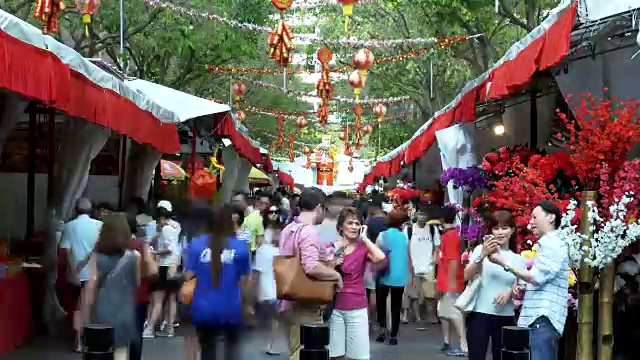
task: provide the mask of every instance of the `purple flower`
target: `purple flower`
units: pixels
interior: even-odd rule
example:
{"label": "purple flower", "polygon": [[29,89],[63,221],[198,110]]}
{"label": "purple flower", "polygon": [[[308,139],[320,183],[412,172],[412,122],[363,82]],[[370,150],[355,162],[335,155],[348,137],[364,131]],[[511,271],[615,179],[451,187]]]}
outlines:
{"label": "purple flower", "polygon": [[477,189],[488,187],[488,182],[481,168],[476,166],[465,168],[458,168],[456,167],[445,170],[441,176],[441,184],[446,187],[452,180],[454,188],[462,188],[467,192],[471,193]]}
{"label": "purple flower", "polygon": [[470,224],[462,224],[460,227],[460,235],[463,240],[467,242],[472,241],[476,241],[480,239],[484,234],[485,229],[484,224],[477,222],[473,222]]}

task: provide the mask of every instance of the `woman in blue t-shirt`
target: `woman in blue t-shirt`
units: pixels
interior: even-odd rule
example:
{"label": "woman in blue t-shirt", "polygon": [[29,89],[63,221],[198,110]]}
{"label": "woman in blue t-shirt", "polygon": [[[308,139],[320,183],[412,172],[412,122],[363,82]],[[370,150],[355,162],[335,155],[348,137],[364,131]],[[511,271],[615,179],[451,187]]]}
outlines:
{"label": "woman in blue t-shirt", "polygon": [[192,240],[187,257],[186,279],[196,277],[197,281],[191,306],[192,321],[195,325],[201,349],[201,359],[206,360],[216,359],[216,340],[220,334],[224,340],[224,359],[233,360],[239,359],[239,348],[240,332],[243,322],[241,284],[245,282],[245,276],[249,275],[251,271],[249,249],[247,243],[237,239],[234,230],[232,220],[232,207],[226,203],[213,209],[208,232]]}

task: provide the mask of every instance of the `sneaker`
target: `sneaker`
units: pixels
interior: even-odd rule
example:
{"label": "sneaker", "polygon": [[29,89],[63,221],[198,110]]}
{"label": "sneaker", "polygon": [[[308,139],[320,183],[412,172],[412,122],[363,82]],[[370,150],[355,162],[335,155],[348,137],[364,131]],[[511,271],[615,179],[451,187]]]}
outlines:
{"label": "sneaker", "polygon": [[172,327],[167,326],[165,329],[166,330],[160,331],[157,335],[157,336],[164,337],[174,337],[175,335],[175,329]]}
{"label": "sneaker", "polygon": [[394,345],[392,346],[398,345],[398,341],[397,338],[390,338],[388,342],[389,344],[390,345]]}
{"label": "sneaker", "polygon": [[377,337],[376,337],[375,341],[381,343],[385,341],[386,339],[386,333],[385,331],[381,331]]}
{"label": "sneaker", "polygon": [[155,333],[154,329],[149,327],[145,327],[145,330],[144,330],[142,335],[144,339],[151,339],[155,338]]}

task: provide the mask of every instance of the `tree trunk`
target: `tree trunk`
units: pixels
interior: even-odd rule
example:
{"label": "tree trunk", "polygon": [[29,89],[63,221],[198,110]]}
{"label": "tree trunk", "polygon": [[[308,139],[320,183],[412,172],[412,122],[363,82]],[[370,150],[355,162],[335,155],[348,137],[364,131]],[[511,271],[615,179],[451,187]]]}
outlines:
{"label": "tree trunk", "polygon": [[602,271],[600,275],[599,300],[598,343],[598,349],[597,360],[612,360],[614,340],[613,329],[613,302],[616,267],[613,263],[606,266]]}
{"label": "tree trunk", "polygon": [[[578,297],[578,360],[593,360],[593,308],[594,296],[593,271],[591,266],[583,260],[579,270]],[[588,217],[589,209],[588,202],[595,202],[597,198],[597,191],[584,191],[581,204],[582,209],[581,224],[581,230],[582,234],[586,235],[586,239],[583,243],[583,247],[591,248],[591,239],[593,235],[591,231]]]}

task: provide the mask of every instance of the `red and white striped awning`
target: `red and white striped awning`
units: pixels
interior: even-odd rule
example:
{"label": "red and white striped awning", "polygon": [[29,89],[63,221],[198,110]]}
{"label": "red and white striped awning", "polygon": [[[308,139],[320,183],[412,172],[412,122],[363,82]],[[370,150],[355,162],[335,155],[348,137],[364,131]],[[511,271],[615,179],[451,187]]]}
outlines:
{"label": "red and white striped awning", "polygon": [[436,139],[435,132],[461,122],[476,121],[476,103],[505,98],[522,90],[536,71],[545,70],[555,65],[565,57],[570,48],[571,34],[576,14],[576,2],[566,1],[553,10],[543,22],[525,37],[513,45],[501,59],[490,69],[476,79],[468,83],[454,100],[438,112],[421,127],[409,140],[379,159],[365,175],[361,186],[371,185],[380,176],[389,177],[399,173],[404,165],[412,162],[425,155]]}

